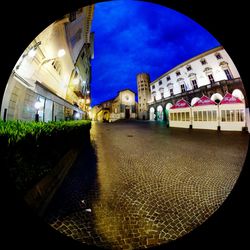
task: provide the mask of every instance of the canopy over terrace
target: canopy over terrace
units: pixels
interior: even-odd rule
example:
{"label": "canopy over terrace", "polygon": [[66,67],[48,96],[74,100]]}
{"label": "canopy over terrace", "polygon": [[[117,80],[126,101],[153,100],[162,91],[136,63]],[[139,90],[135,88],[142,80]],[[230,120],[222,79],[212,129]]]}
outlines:
{"label": "canopy over terrace", "polygon": [[223,98],[220,103],[219,107],[220,119],[220,126],[221,130],[237,131],[241,131],[246,127],[245,110],[245,103],[236,97],[229,93],[227,93]]}
{"label": "canopy over terrace", "polygon": [[189,104],[185,99],[182,99],[178,101],[169,109],[170,118],[169,121],[169,126],[172,127],[189,128],[191,124],[191,108]]}
{"label": "canopy over terrace", "polygon": [[200,129],[208,129],[217,130],[218,128],[218,107],[217,103],[212,100],[208,97],[204,95],[193,105],[192,110],[193,124],[193,128]]}

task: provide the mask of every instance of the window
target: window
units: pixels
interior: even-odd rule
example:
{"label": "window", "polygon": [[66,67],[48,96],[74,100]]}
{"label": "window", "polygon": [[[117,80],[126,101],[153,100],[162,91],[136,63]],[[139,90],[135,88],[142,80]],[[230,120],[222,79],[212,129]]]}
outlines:
{"label": "window", "polygon": [[231,110],[230,112],[231,116],[231,121],[234,122],[235,120],[235,110]]}
{"label": "window", "polygon": [[182,119],[182,121],[185,121],[185,112],[183,112],[181,113]]}
{"label": "window", "polygon": [[208,120],[207,118],[208,121],[212,121],[212,115],[211,111],[207,111],[208,117],[207,115]]}
{"label": "window", "polygon": [[211,84],[213,84],[215,82],[212,74],[208,74],[208,77]]}
{"label": "window", "polygon": [[217,112],[216,111],[212,111],[212,119],[213,121],[217,121]]}
{"label": "window", "polygon": [[141,80],[141,83],[143,83],[143,80]]}
{"label": "window", "polygon": [[218,60],[221,59],[222,59],[222,57],[220,53],[216,53],[215,56]]}
{"label": "window", "polygon": [[139,96],[139,101],[141,98],[141,96]]}
{"label": "window", "polygon": [[186,121],[190,121],[190,113],[188,112],[186,112]]}
{"label": "window", "polygon": [[203,121],[207,121],[207,111],[203,111]]}
{"label": "window", "polygon": [[189,65],[186,67],[187,71],[191,71],[192,69],[191,65]]}
{"label": "window", "polygon": [[155,89],[155,85],[152,85],[152,89]]}
{"label": "window", "polygon": [[241,110],[235,110],[235,112],[234,117],[236,122],[239,122],[244,121],[244,110],[243,109]]}
{"label": "window", "polygon": [[164,93],[161,93],[161,97],[163,100],[164,96]]}
{"label": "window", "polygon": [[194,78],[194,80],[192,80],[193,89],[197,89],[198,87],[197,82]]}
{"label": "window", "polygon": [[141,88],[141,91],[144,91],[144,88]]}
{"label": "window", "polygon": [[177,113],[172,114],[174,115],[173,118],[174,121],[177,121]]}
{"label": "window", "polygon": [[178,114],[178,121],[181,121],[181,113],[180,112],[176,114]]}
{"label": "window", "polygon": [[158,86],[162,85],[162,81],[160,80],[158,84],[160,85]]}
{"label": "window", "polygon": [[194,117],[194,121],[197,121],[197,111],[194,111],[193,113]]}
{"label": "window", "polygon": [[184,84],[182,84],[180,85],[181,89],[181,92],[184,93],[185,92],[185,88]]}
{"label": "window", "polygon": [[229,70],[227,69],[224,70],[224,71],[228,80],[231,80],[232,78],[232,76]]}
{"label": "window", "polygon": [[173,88],[169,89],[170,92],[170,96],[173,96],[174,95],[173,90]]}
{"label": "window", "polygon": [[176,71],[176,76],[180,76],[181,75],[180,71]]}
{"label": "window", "polygon": [[226,121],[226,115],[225,110],[222,110],[221,113],[221,121],[224,122]]}
{"label": "window", "polygon": [[208,64],[207,63],[207,61],[205,59],[201,59],[200,61],[202,65]]}
{"label": "window", "polygon": [[173,120],[173,113],[170,113],[170,120]]}
{"label": "window", "polygon": [[202,121],[202,111],[198,111],[198,121]]}
{"label": "window", "polygon": [[172,77],[168,76],[166,78],[167,81],[171,80],[171,78]]}
{"label": "window", "polygon": [[244,110],[242,108],[240,111],[240,121],[244,121]]}

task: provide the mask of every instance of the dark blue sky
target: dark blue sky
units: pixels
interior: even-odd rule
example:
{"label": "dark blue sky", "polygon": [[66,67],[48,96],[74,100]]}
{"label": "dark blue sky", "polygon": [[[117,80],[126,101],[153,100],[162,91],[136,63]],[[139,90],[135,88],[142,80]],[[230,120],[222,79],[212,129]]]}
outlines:
{"label": "dark blue sky", "polygon": [[95,57],[92,63],[92,81],[91,85],[92,99],[92,106],[116,96],[118,91],[127,88],[137,92],[136,81],[136,75],[141,72],[145,72],[149,73],[152,81],[167,71],[179,64],[205,51],[220,45],[218,41],[208,32],[201,26],[185,15],[163,6],[145,2],[124,0],[122,1],[114,1],[95,4],[94,17],[92,25],[92,30],[95,34],[94,49]]}

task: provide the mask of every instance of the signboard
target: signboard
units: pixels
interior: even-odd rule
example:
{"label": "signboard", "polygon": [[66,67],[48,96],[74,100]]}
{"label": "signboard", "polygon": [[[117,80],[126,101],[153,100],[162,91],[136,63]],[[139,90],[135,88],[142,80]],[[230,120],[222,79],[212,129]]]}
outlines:
{"label": "signboard", "polygon": [[215,105],[217,105],[216,102],[212,101],[210,98],[204,95],[193,105],[195,107],[200,106]]}
{"label": "signboard", "polygon": [[242,104],[243,102],[241,100],[229,93],[227,93],[221,101],[220,104]]}
{"label": "signboard", "polygon": [[190,106],[186,100],[182,99],[178,101],[177,101],[175,105],[173,105],[170,109],[186,108],[187,108],[191,107]]}

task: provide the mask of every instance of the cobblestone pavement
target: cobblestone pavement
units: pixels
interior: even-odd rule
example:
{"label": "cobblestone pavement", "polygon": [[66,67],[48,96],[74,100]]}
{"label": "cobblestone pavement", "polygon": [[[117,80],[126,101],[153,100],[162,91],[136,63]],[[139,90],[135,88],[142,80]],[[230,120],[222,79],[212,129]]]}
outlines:
{"label": "cobblestone pavement", "polygon": [[201,224],[218,209],[232,189],[240,173],[245,157],[248,145],[249,134],[239,132],[224,132],[182,129],[174,128],[166,128],[164,124],[141,121],[134,122],[126,121],[109,124],[103,124],[93,123],[91,131],[93,143],[96,152],[90,149],[82,153],[53,200],[45,219],[52,227],[69,236],[84,243],[110,249],[135,249],[146,248],[166,243],[186,234]]}

